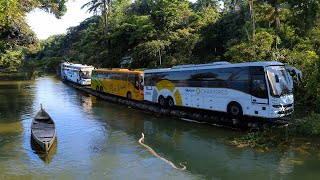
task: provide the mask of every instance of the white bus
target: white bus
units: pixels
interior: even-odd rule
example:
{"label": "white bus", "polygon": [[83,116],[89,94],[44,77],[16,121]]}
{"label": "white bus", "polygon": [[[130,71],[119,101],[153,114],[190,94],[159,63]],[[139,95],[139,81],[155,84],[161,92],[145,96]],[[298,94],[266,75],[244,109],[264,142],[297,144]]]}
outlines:
{"label": "white bus", "polygon": [[64,63],[62,63],[61,68],[61,77],[66,80],[74,82],[81,85],[91,85],[91,78],[92,70],[95,68],[92,66],[84,65],[80,64]]}
{"label": "white bus", "polygon": [[67,71],[68,69],[69,71],[71,64],[72,66],[72,63],[66,62],[65,62],[61,64],[61,77],[62,79],[66,79]]}
{"label": "white bus", "polygon": [[286,116],[292,113],[294,109],[294,100],[292,92],[292,82],[289,78],[288,72],[285,69],[283,64],[278,62],[255,62],[232,64],[225,62],[217,62],[209,64],[187,65],[175,66],[171,68],[147,70],[144,71],[144,100],[159,104],[163,106],[181,106],[215,111],[226,112],[235,117],[245,115],[266,118],[278,118]]}

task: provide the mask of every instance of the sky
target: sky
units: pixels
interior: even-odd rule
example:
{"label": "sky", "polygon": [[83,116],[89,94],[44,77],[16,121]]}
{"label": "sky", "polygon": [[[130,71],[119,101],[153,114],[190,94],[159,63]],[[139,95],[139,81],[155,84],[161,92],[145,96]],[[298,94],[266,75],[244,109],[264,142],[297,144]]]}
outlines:
{"label": "sky", "polygon": [[52,35],[66,33],[67,29],[67,28],[79,25],[82,21],[91,16],[93,15],[89,13],[88,13],[86,9],[81,9],[81,6],[89,1],[90,0],[69,0],[66,5],[67,5],[67,11],[65,15],[60,19],[55,18],[55,16],[44,11],[37,9],[28,14],[27,15],[27,20],[28,24],[31,28],[36,34],[39,39],[45,39]]}
{"label": "sky", "polygon": [[[66,5],[67,7],[67,11],[65,15],[60,19],[55,18],[55,16],[41,10],[37,9],[28,14],[27,15],[27,21],[32,30],[36,33],[37,37],[42,40],[56,34],[61,34],[66,33],[68,28],[71,27],[79,25],[79,24],[87,18],[93,15],[92,13],[86,12],[88,10],[84,9],[81,9],[81,6],[89,1],[90,0],[69,0]],[[191,2],[195,2],[197,0],[190,0]]]}

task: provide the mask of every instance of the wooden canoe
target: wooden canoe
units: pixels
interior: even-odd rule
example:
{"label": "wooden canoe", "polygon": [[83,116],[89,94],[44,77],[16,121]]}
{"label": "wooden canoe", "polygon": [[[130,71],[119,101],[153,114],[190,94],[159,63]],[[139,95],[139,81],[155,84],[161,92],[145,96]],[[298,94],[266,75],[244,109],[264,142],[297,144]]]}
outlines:
{"label": "wooden canoe", "polygon": [[33,120],[31,126],[31,137],[33,138],[34,142],[38,144],[45,152],[48,152],[53,144],[56,137],[56,133],[55,124],[54,122],[47,112],[41,107],[41,109],[37,114]]}

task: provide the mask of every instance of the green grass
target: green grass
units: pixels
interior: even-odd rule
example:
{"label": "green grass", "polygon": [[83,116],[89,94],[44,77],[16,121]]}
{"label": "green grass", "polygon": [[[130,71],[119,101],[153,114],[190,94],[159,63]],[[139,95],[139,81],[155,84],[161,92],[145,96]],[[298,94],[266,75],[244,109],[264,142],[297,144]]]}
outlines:
{"label": "green grass", "polygon": [[305,136],[320,136],[320,114],[315,113],[311,113],[311,114],[304,118],[298,119],[293,122],[288,127],[277,129],[271,129],[266,131],[250,132],[240,137],[236,138],[231,141],[231,144],[240,147],[248,147],[258,149],[265,151],[276,148],[280,150],[284,150],[290,147],[292,143],[294,143],[296,138],[301,137],[305,138]]}
{"label": "green grass", "polygon": [[298,119],[296,123],[297,132],[302,134],[309,135],[314,135],[319,136],[320,134],[320,114],[314,113],[313,113],[307,117],[305,117],[299,120]]}

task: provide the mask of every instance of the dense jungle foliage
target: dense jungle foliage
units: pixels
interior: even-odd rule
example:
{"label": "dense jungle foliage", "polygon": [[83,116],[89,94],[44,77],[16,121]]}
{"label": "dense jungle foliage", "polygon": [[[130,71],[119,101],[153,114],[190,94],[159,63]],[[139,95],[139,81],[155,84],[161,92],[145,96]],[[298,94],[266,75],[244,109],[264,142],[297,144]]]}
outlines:
{"label": "dense jungle foliage", "polygon": [[0,3],[0,72],[13,72],[17,71],[21,64],[21,63],[26,61],[27,54],[33,54],[37,53],[40,49],[40,44],[35,35],[29,27],[27,23],[25,18],[26,14],[36,8],[39,8],[47,12],[54,14],[58,19],[66,12],[66,8],[65,4],[67,0],[49,0],[51,1],[43,0],[1,0]]}
{"label": "dense jungle foliage", "polygon": [[256,61],[280,61],[298,68],[303,72],[304,83],[299,93],[299,102],[307,103],[310,110],[320,110],[320,71],[319,67],[320,45],[320,0],[198,0],[194,3],[187,0],[118,0],[88,0],[88,3],[83,5],[83,10],[94,12],[94,16],[85,20],[78,26],[69,28],[66,34],[56,35],[42,41],[37,40],[34,34],[29,28],[25,20],[25,14],[37,7],[54,14],[59,19],[66,11],[65,4],[67,0],[1,0],[0,5],[0,71],[34,70],[39,67],[45,70],[54,70],[60,62],[65,61],[84,63],[93,65],[97,67],[118,67],[120,62],[121,58],[129,56],[133,57],[132,68],[147,68],[168,67],[179,64],[204,63],[219,61],[239,62]]}

